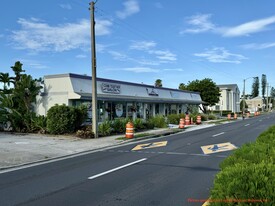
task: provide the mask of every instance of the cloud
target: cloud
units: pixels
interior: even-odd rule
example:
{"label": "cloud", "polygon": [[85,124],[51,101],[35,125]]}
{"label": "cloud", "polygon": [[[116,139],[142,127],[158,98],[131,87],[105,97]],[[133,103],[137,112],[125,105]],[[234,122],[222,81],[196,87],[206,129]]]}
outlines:
{"label": "cloud", "polygon": [[134,67],[130,68],[125,68],[121,70],[128,71],[136,73],[156,73],[160,71],[158,69],[154,69],[146,67]]}
{"label": "cloud", "polygon": [[157,44],[153,41],[136,41],[134,42],[130,45],[130,49],[141,50],[148,50],[155,47],[156,45]]}
{"label": "cloud", "polygon": [[150,54],[154,54],[157,56],[155,57],[161,60],[171,61],[175,61],[177,60],[176,55],[171,52],[167,50],[150,50],[149,52]]}
{"label": "cloud", "polygon": [[133,60],[127,56],[127,55],[120,52],[114,51],[108,51],[109,54],[116,60],[124,61],[131,60]]}
{"label": "cloud", "polygon": [[241,63],[241,60],[248,59],[242,55],[238,54],[235,54],[231,53],[224,48],[222,47],[217,47],[210,50],[206,49],[206,51],[202,53],[195,53],[194,56],[200,57],[204,58],[210,62],[217,63],[233,63],[237,64]]}
{"label": "cloud", "polygon": [[73,7],[69,4],[60,4],[59,6],[64,9],[71,10],[72,8]]}
{"label": "cloud", "polygon": [[80,54],[75,56],[77,57],[75,58],[81,58],[79,59],[83,58],[86,58],[88,56],[86,55]]}
{"label": "cloud", "polygon": [[[87,49],[90,45],[90,21],[86,19],[83,19],[76,23],[68,23],[60,25],[55,26],[51,26],[43,21],[33,18],[29,19],[20,18],[17,22],[21,27],[21,29],[16,31],[12,31],[11,39],[15,48],[18,49],[26,49],[35,52],[49,51],[60,52],[66,51],[74,49]],[[110,27],[112,23],[106,20],[97,20],[96,29],[96,35],[106,35],[110,33]]]}
{"label": "cloud", "polygon": [[153,41],[135,41],[130,45],[130,49],[137,50],[139,50],[147,52],[149,54],[156,55],[156,58],[160,60],[167,61],[177,61],[176,54],[174,54],[168,50],[158,50],[154,48],[157,46],[157,43]]}
{"label": "cloud", "polygon": [[187,29],[183,31],[180,32],[181,34],[186,33],[200,33],[208,31],[215,29],[215,25],[212,23],[211,23],[209,19],[210,19],[212,15],[210,14],[197,14],[199,15],[190,16],[192,17],[187,17],[186,20],[187,24],[194,26],[192,27],[194,28]]}
{"label": "cloud", "polygon": [[175,68],[177,69],[162,69],[165,71],[176,71],[180,72],[184,71],[184,70],[180,68]]}
{"label": "cloud", "polygon": [[116,14],[118,17],[118,18],[123,19],[127,18],[127,17],[139,12],[140,10],[138,2],[135,0],[129,0],[125,2],[124,3],[124,10],[122,11],[117,11]]}
{"label": "cloud", "polygon": [[222,29],[221,31],[222,31],[223,36],[229,37],[242,36],[246,36],[250,34],[260,32],[266,30],[268,25],[273,24],[275,23],[275,16],[271,16],[271,17],[266,18],[248,22],[234,27]]}
{"label": "cloud", "polygon": [[249,49],[258,50],[265,49],[273,47],[275,47],[275,42],[270,42],[272,43],[267,43],[259,44],[253,43],[249,44],[241,45],[241,48],[245,49]]}
{"label": "cloud", "polygon": [[189,33],[197,33],[210,32],[222,35],[222,36],[227,37],[249,36],[251,34],[261,32],[267,30],[269,25],[275,23],[275,16],[273,16],[248,22],[236,26],[228,27],[219,27],[214,24],[210,21],[210,19],[212,15],[210,14],[198,14],[200,15],[196,15],[189,17],[186,18],[186,23],[192,26],[192,28],[190,28],[180,31],[180,34]]}

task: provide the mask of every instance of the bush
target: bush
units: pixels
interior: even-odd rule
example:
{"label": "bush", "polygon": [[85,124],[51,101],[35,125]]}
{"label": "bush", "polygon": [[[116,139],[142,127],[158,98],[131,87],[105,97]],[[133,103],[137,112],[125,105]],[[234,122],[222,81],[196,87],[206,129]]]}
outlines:
{"label": "bush", "polygon": [[136,119],[135,119],[133,123],[134,123],[134,127],[136,131],[145,129],[144,122],[142,119],[138,118]]}
{"label": "bush", "polygon": [[[234,202],[226,204],[227,205],[275,205],[275,171],[275,165],[271,163],[266,162],[262,162],[258,164],[237,164],[232,167],[228,167],[216,176],[214,183],[214,187],[211,192],[211,199],[216,200],[222,200],[219,202],[214,202],[210,204],[211,206],[224,205],[225,201],[234,200],[239,200],[239,202]],[[263,201],[267,201],[266,203],[262,202],[250,202],[249,204],[248,200],[255,201],[261,200]],[[242,202],[246,200],[246,202]]]}
{"label": "bush", "polygon": [[155,125],[153,126],[159,128],[163,128],[167,127],[167,125],[165,121],[165,119],[162,115],[158,115],[154,117],[152,117],[148,120],[149,124]]}
{"label": "bush", "polygon": [[207,115],[203,114],[199,115],[201,116],[201,121],[207,121],[208,119]]}
{"label": "bush", "polygon": [[34,120],[34,126],[38,132],[43,134],[46,133],[47,127],[47,117],[46,117],[43,115],[38,115],[40,116],[36,116],[36,118]]}
{"label": "bush", "polygon": [[258,144],[252,143],[248,143],[244,145],[239,149],[235,150],[235,152],[223,161],[220,165],[220,167],[222,170],[228,167],[231,167],[238,163],[247,164],[258,164],[262,162],[263,161],[273,162],[274,160],[275,155],[275,151],[273,146],[261,143],[256,143]]}
{"label": "bush", "polygon": [[119,118],[115,119],[113,122],[112,120],[111,126],[113,130],[114,133],[124,133],[126,129],[126,125],[129,120],[129,119],[122,118]]}
{"label": "bush", "polygon": [[67,106],[63,104],[64,105],[56,105],[50,108],[47,114],[47,131],[52,134],[58,134],[71,133],[75,131],[83,123],[87,116],[87,109],[84,107],[75,107]]}
{"label": "bush", "polygon": [[146,129],[154,129],[154,124],[152,120],[150,119],[148,120],[144,123],[143,124]]}
{"label": "bush", "polygon": [[102,123],[98,126],[98,131],[100,136],[106,136],[110,135],[112,130],[111,126],[111,122],[110,121],[106,121]]}
{"label": "bush", "polygon": [[76,135],[78,137],[87,139],[88,138],[94,138],[94,133],[92,132],[92,128],[91,126],[87,126],[85,127],[81,130],[77,130]]}
{"label": "bush", "polygon": [[176,114],[171,114],[167,116],[167,123],[170,124],[179,124],[180,119],[180,115]]}
{"label": "bush", "polygon": [[[227,158],[220,164],[221,172],[216,176],[213,189],[211,191],[211,199],[216,200],[227,200],[231,199],[248,200],[269,200],[264,205],[274,205],[275,195],[275,166],[274,162],[275,154],[274,144],[275,134],[275,126],[273,126],[261,134],[254,143],[249,143],[244,145]],[[242,202],[234,203],[232,202],[227,205],[262,205],[264,203]],[[224,202],[214,202],[209,205],[224,205]]]}
{"label": "bush", "polygon": [[216,115],[213,114],[209,114],[208,117],[209,120],[216,120],[217,119]]}

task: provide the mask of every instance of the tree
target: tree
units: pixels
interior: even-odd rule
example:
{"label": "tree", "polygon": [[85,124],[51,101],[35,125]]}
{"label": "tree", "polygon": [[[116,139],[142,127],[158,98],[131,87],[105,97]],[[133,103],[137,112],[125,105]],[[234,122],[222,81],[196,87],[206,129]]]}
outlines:
{"label": "tree", "polygon": [[252,85],[252,92],[251,97],[254,98],[259,96],[259,77],[255,77]]}
{"label": "tree", "polygon": [[5,94],[9,92],[8,87],[10,87],[10,83],[14,83],[13,78],[9,76],[9,73],[2,73],[1,71],[0,76],[0,82],[4,83],[3,84],[3,89],[4,90],[0,89],[1,92],[2,90]]}
{"label": "tree", "polygon": [[155,82],[155,87],[162,87],[162,80],[161,79],[157,79]]}
{"label": "tree", "polygon": [[24,70],[22,70],[22,64],[20,62],[16,62],[14,67],[10,67],[14,70],[15,76],[13,79],[15,79],[14,86],[11,93],[7,94],[1,93],[0,100],[0,109],[2,118],[0,119],[11,122],[12,128],[16,131],[22,132],[23,131],[32,132],[34,129],[36,115],[33,110],[32,104],[36,102],[36,98],[41,88],[40,86],[37,86],[37,81],[32,79],[31,75],[21,74]]}
{"label": "tree", "polygon": [[264,74],[262,74],[262,80],[261,78],[262,86],[261,84],[262,88],[262,96],[265,100],[265,95],[267,83],[266,75]]}
{"label": "tree", "polygon": [[265,74],[262,74],[262,96],[264,100],[264,103],[267,105],[265,97],[266,85],[267,85],[266,76]]}
{"label": "tree", "polygon": [[244,106],[243,108],[243,104],[245,104],[245,108],[248,108],[248,106],[245,100],[241,100],[240,105],[240,107],[243,111]]}
{"label": "tree", "polygon": [[187,86],[183,83],[180,83],[178,88],[181,90],[187,90]]}
{"label": "tree", "polygon": [[15,80],[14,84],[17,85],[15,84],[19,81],[22,74],[21,73],[26,71],[22,69],[23,64],[19,61],[18,61],[16,62],[15,62],[14,66],[11,66],[12,69],[15,75],[14,81]]}
{"label": "tree", "polygon": [[[219,102],[220,92],[219,88],[217,87],[216,83],[213,82],[212,79],[206,78],[202,80],[193,80],[192,82],[188,82],[186,89],[190,91],[200,92],[200,95],[202,99],[205,103],[204,102],[203,106],[208,106],[212,106]],[[205,107],[201,108],[203,112],[207,112],[206,111]]]}

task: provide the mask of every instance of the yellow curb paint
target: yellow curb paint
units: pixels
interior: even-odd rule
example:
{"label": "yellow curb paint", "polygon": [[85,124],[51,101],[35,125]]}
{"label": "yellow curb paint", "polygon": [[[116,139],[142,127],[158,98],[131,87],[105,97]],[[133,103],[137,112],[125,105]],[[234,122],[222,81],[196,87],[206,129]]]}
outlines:
{"label": "yellow curb paint", "polygon": [[225,142],[227,143],[221,143],[210,145],[201,146],[201,148],[204,154],[210,154],[220,152],[229,151],[235,149],[237,149],[237,147],[229,142]]}
{"label": "yellow curb paint", "polygon": [[142,144],[138,145],[131,150],[133,151],[145,149],[160,147],[166,146],[167,145],[167,141],[161,141],[163,142],[158,142],[150,143]]}

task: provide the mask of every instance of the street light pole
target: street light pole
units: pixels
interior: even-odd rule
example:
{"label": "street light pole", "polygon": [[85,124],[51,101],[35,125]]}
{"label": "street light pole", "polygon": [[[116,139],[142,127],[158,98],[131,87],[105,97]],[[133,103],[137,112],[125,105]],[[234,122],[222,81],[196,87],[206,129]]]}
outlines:
{"label": "street light pole", "polygon": [[91,2],[90,4],[91,18],[91,41],[92,59],[92,128],[94,135],[95,138],[98,138],[98,123],[97,104],[97,86],[96,67],[96,58],[95,33],[95,29],[94,10],[94,6],[95,2]]}

